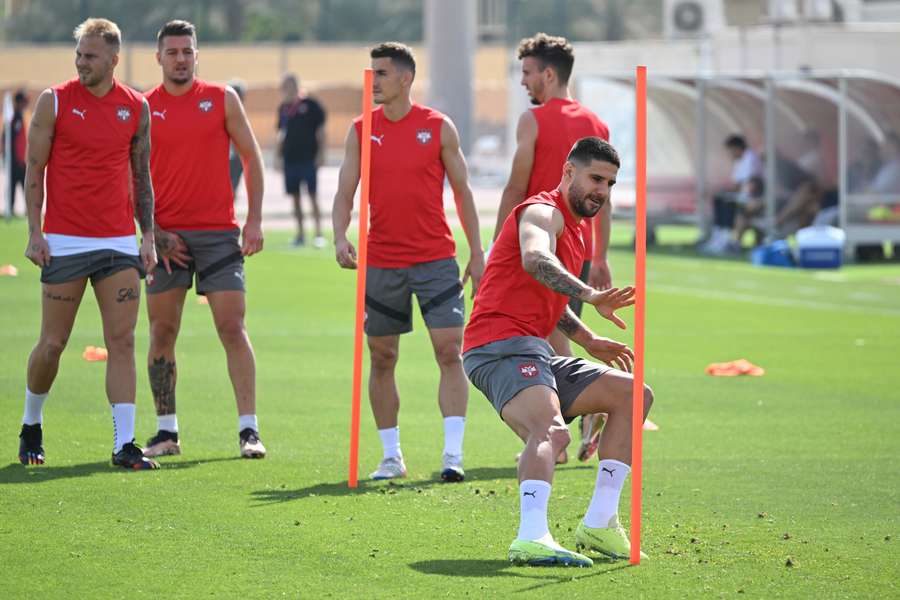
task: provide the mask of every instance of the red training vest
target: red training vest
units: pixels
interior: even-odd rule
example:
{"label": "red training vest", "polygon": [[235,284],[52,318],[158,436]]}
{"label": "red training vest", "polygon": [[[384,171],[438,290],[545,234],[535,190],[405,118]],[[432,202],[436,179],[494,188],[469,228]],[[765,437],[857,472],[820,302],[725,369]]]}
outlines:
{"label": "red training vest", "polygon": [[93,96],[76,78],[51,88],[56,98],[55,130],[46,172],[47,206],[43,230],[48,233],[87,237],[118,237],[135,234],[134,212],[130,187],[131,143],[139,127],[143,100],[139,93],[113,79],[113,88],[102,97]]}
{"label": "red training vest", "polygon": [[[372,149],[370,191],[370,226],[368,242],[368,261],[372,266],[382,268],[405,268],[415,264],[455,257],[455,245],[443,206],[443,192],[445,171],[441,156],[441,130],[445,117],[440,112],[419,104],[413,104],[410,112],[398,121],[387,120],[380,106],[372,112]],[[354,119],[357,136],[361,139],[362,117]]]}
{"label": "red training vest", "polygon": [[[526,194],[526,198],[541,192],[555,189],[561,180],[562,170],[569,152],[577,140],[589,136],[596,136],[606,140],[610,139],[608,127],[592,112],[576,101],[569,99],[553,98],[542,105],[531,109],[538,126],[538,136],[535,143],[533,164]],[[593,249],[593,219],[583,219],[582,224],[582,233],[586,246],[585,260],[590,260]],[[575,275],[581,273],[579,268]]]}
{"label": "red training vest", "polygon": [[234,201],[229,172],[230,137],[226,129],[225,87],[196,79],[189,91],[180,96],[170,95],[161,84],[146,95],[151,111],[151,171],[156,202],[155,218],[162,229],[207,230],[228,230],[238,226],[234,213]]}
{"label": "red training vest", "polygon": [[556,255],[568,271],[577,277],[585,256],[580,222],[570,211],[560,192],[555,189],[551,192],[542,192],[518,205],[507,218],[494,245],[476,296],[472,314],[464,332],[463,352],[489,343],[517,336],[548,337],[556,326],[570,298],[546,287],[523,269],[519,242],[519,218],[525,207],[535,204],[545,204],[555,207],[563,213],[565,225],[564,230],[557,240]]}

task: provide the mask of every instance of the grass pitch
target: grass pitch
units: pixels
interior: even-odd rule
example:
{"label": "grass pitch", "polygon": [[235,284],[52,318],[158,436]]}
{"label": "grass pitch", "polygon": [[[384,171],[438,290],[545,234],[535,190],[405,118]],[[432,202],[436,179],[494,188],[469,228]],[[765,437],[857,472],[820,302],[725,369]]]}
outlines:
{"label": "grass pitch", "polygon": [[[0,264],[14,263],[20,276],[0,278],[0,449],[0,598],[499,597],[515,593],[531,596],[646,598],[749,597],[898,597],[900,477],[896,459],[900,448],[900,269],[896,266],[851,266],[835,272],[759,269],[746,264],[651,251],[648,270],[647,377],[658,398],[651,417],[662,429],[645,434],[644,547],[651,558],[639,567],[600,561],[590,570],[517,568],[504,559],[518,523],[514,456],[520,445],[477,391],[472,390],[466,435],[466,480],[462,485],[437,483],[443,432],[436,400],[437,371],[420,318],[400,345],[401,439],[411,476],[399,485],[364,481],[356,491],[346,489],[355,276],[336,267],[330,250],[291,249],[287,232],[269,234],[266,252],[248,261],[248,326],[257,354],[260,426],[270,455],[263,461],[239,460],[236,413],[224,358],[207,308],[189,294],[178,350],[178,411],[184,455],[165,459],[159,472],[127,473],[110,467],[111,419],[103,392],[103,364],[82,361],[83,347],[103,344],[96,304],[88,290],[44,413],[47,466],[25,469],[15,459],[22,406],[25,363],[39,325],[39,272],[21,257],[27,235],[22,221],[2,226]],[[557,471],[550,508],[551,528],[561,544],[574,546],[574,529],[591,495],[596,467],[574,461]],[[155,432],[155,422],[146,373],[147,327],[143,305],[137,337],[139,443]],[[707,363],[746,357],[767,370],[763,378],[713,378],[703,374]],[[363,408],[360,469],[363,479],[380,459],[380,445],[367,407]],[[634,257],[623,246],[610,252],[615,283],[630,282]],[[621,335],[590,315],[589,324],[615,338]],[[628,485],[622,499],[627,521]]]}

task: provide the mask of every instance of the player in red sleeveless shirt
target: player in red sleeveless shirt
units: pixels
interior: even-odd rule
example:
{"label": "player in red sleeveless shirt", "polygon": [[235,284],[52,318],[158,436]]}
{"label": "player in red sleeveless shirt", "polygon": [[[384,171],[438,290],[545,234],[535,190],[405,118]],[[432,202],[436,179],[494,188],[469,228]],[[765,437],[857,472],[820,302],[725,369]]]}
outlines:
{"label": "player in red sleeveless shirt", "polygon": [[[592,559],[561,547],[550,534],[547,522],[547,509],[556,458],[571,440],[566,424],[577,416],[602,412],[610,415],[601,436],[595,493],[575,536],[577,546],[617,558],[628,558],[629,541],[617,518],[619,496],[631,462],[632,351],[625,345],[596,335],[579,320],[568,304],[568,298],[577,298],[595,307],[599,314],[624,329],[625,325],[614,311],[634,303],[634,288],[598,290],[581,282],[575,274],[583,259],[584,247],[580,230],[581,220],[593,217],[607,202],[618,171],[619,159],[614,149],[598,136],[580,139],[570,152],[557,190],[539,193],[513,209],[495,241],[465,334],[464,367],[471,382],[485,394],[506,424],[526,443],[517,466],[520,484],[520,524],[518,534],[509,549],[509,559],[516,564],[591,566]],[[555,354],[545,339],[556,326],[591,355],[609,366]],[[652,401],[652,392],[645,386],[645,417]]]}
{"label": "player in red sleeveless shirt", "polygon": [[[565,38],[539,33],[520,42],[517,55],[522,62],[522,83],[536,106],[521,115],[517,129],[517,145],[509,180],[502,195],[494,238],[496,238],[507,215],[521,201],[540,192],[555,189],[568,153],[575,141],[586,136],[597,136],[609,141],[608,127],[597,116],[570,96],[568,84],[574,63],[574,50]],[[612,207],[607,202],[596,218],[582,220],[582,232],[586,247],[585,260],[576,272],[581,280],[598,289],[608,289],[612,283],[607,257]],[[596,450],[596,431],[599,415],[582,420],[582,444],[578,451],[579,460],[587,460]],[[555,329],[548,340],[558,355],[568,356],[573,353],[567,337]],[[571,305],[577,317],[581,315],[581,301],[572,298]],[[567,462],[567,454],[559,456],[559,463]]]}
{"label": "player in red sleeveless shirt", "polygon": [[[244,257],[262,251],[261,210],[263,194],[263,166],[260,150],[238,96],[232,88],[203,81],[194,76],[198,52],[194,25],[178,20],[166,23],[159,31],[157,59],[162,68],[163,82],[147,94],[153,120],[151,170],[156,197],[157,244],[162,264],[149,276],[147,285],[150,338],[148,373],[158,419],[158,433],[148,441],[145,456],[180,454],[175,392],[176,378],[175,347],[186,295],[196,275],[198,294],[206,296],[226,357],[237,406],[240,455],[246,458],[263,458],[266,450],[259,438],[256,410],[254,353],[244,324],[245,305]],[[242,236],[234,214],[234,202],[229,169],[229,152],[232,141],[245,164],[248,213]]]}
{"label": "player in red sleeveless shirt", "polygon": [[[77,78],[43,91],[37,102],[28,135],[26,182],[26,199],[30,237],[25,256],[42,268],[42,320],[40,337],[28,360],[26,396],[19,455],[22,464],[43,464],[42,408],[53,383],[89,278],[102,316],[104,340],[107,351],[106,392],[112,411],[115,436],[112,464],[130,469],[155,469],[159,464],[144,458],[140,448],[134,444],[135,392],[134,334],[139,306],[140,277],[156,265],[153,225],[154,196],[149,171],[150,139],[149,108],[142,96],[113,78],[121,41],[120,28],[106,19],[88,19],[75,29]],[[142,241],[139,249],[135,237],[135,216],[140,221]],[[45,167],[47,208],[42,231],[41,215],[44,198]]]}
{"label": "player in red sleeveless shirt", "polygon": [[[441,373],[438,400],[444,419],[445,441],[441,477],[446,481],[460,481],[465,477],[462,465],[462,445],[468,390],[460,355],[464,317],[463,285],[470,276],[476,289],[485,266],[480,240],[478,219],[456,130],[449,118],[428,107],[412,103],[409,92],[415,75],[415,61],[410,49],[402,44],[384,43],[371,50],[374,100],[380,106],[373,111],[370,207],[365,329],[371,356],[370,401],[383,446],[383,459],[372,479],[387,479],[406,476],[406,469],[400,449],[398,421],[399,401],[394,373],[399,349],[399,336],[412,330],[412,295],[416,294]],[[361,119],[357,119],[348,134],[332,216],[337,260],[342,268],[356,269],[356,250],[347,238],[355,190],[359,180]],[[460,282],[453,238],[443,210],[443,187],[445,175],[449,180],[471,252],[464,278]]]}

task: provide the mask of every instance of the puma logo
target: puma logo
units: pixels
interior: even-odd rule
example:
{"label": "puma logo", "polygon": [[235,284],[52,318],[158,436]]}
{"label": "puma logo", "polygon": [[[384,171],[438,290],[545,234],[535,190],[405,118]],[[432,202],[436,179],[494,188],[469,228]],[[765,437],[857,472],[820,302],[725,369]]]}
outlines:
{"label": "puma logo", "polygon": [[454,307],[453,309],[452,307],[452,312],[459,314],[461,316],[463,316],[463,311],[460,309],[456,307]]}
{"label": "puma logo", "polygon": [[78,116],[83,120],[85,120],[86,109],[80,110],[76,108],[72,108],[72,113]]}
{"label": "puma logo", "polygon": [[610,469],[606,467],[602,467],[601,469],[601,473],[604,472],[608,472],[611,478],[612,476],[613,478],[613,474],[615,470],[616,469]]}
{"label": "puma logo", "polygon": [[372,141],[376,142],[381,147],[383,143],[383,139],[385,134],[380,135],[382,136],[378,136],[372,135],[370,136]]}
{"label": "puma logo", "polygon": [[523,496],[530,496],[536,499],[536,492],[534,491],[529,492],[525,491],[527,492],[523,492]]}
{"label": "puma logo", "polygon": [[167,120],[165,115],[167,110],[168,109],[161,111],[154,111],[152,112],[152,116],[156,116],[163,120]]}

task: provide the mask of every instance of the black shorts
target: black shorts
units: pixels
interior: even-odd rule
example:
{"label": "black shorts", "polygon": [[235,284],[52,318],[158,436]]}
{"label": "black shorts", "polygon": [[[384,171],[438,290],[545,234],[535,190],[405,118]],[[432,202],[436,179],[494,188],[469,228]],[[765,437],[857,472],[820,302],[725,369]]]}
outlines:
{"label": "black shorts", "polygon": [[300,194],[300,182],[305,182],[309,195],[315,194],[317,189],[317,167],[314,161],[305,161],[296,163],[284,163],[284,169],[285,191],[288,194]]}

